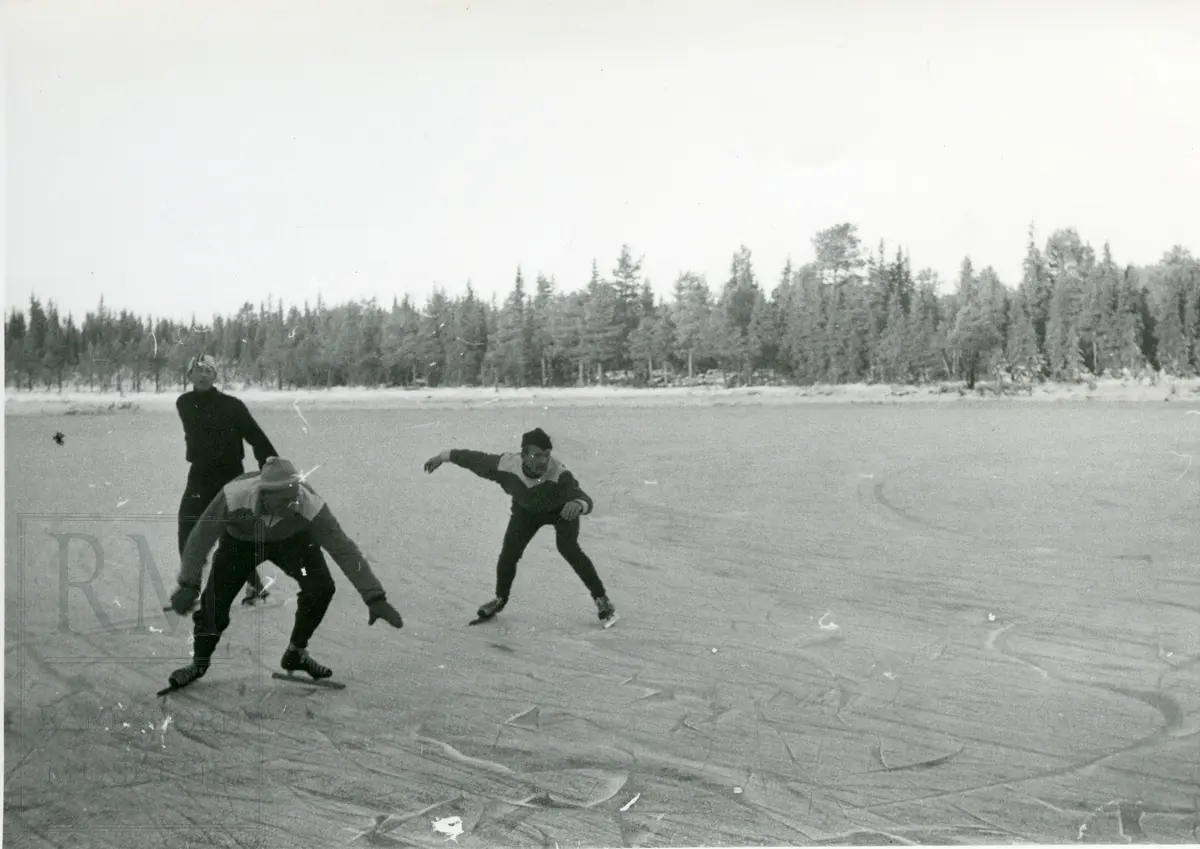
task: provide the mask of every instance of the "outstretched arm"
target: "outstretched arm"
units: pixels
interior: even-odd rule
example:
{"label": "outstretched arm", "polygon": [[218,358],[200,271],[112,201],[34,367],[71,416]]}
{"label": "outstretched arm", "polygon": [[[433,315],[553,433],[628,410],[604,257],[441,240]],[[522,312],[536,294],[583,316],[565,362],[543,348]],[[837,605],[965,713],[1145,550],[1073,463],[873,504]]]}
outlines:
{"label": "outstretched arm", "polygon": [[368,627],[380,618],[396,628],[403,628],[403,618],[388,600],[385,591],[358,546],[344,533],[329,507],[325,503],[314,518],[310,531],[318,545],[328,551],[339,567],[358,592],[369,610]]}
{"label": "outstretched arm", "polygon": [[459,466],[487,480],[496,481],[501,455],[465,449],[447,449],[426,462],[424,467],[427,472],[431,473],[444,463],[449,462]]}
{"label": "outstretched arm", "polygon": [[220,536],[227,513],[225,495],[222,489],[212,500],[201,515],[188,537],[181,558],[181,570],[177,579],[180,585],[199,588],[202,582],[204,566],[209,554]]}
{"label": "outstretched arm", "polygon": [[252,448],[256,460],[260,469],[262,468],[268,458],[279,455],[278,453],[245,404],[239,398],[238,403],[240,409],[239,416],[239,431],[242,437]]}
{"label": "outstretched arm", "polygon": [[314,540],[322,548],[326,550],[361,596],[366,604],[385,598],[385,591],[359,547],[345,533],[326,503],[313,519],[310,531]]}

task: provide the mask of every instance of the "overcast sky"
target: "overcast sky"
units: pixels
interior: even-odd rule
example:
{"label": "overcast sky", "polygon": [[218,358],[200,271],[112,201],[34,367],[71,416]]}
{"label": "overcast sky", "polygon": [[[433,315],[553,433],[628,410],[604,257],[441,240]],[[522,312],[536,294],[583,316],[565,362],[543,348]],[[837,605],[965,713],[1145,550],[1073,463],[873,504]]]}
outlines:
{"label": "overcast sky", "polygon": [[950,279],[965,254],[1015,285],[1031,220],[1044,238],[1055,227],[1073,226],[1098,249],[1108,239],[1119,262],[1153,263],[1175,243],[1200,251],[1200,3],[1171,0],[1128,2],[877,0],[478,2],[258,0],[5,0],[6,294],[8,306],[26,304],[31,291],[80,317],[103,296],[112,308],[203,321],[273,295],[290,303],[427,293],[436,281],[454,295],[470,279],[479,292],[507,294],[519,263],[530,281],[541,271],[571,290],[586,283],[594,256],[606,273],[628,242],[658,291],[665,294],[681,269],[703,272],[717,289],[739,244],[748,245],[763,286],[774,288],[786,259],[809,261],[815,231],[848,220],[872,247],[881,238]]}

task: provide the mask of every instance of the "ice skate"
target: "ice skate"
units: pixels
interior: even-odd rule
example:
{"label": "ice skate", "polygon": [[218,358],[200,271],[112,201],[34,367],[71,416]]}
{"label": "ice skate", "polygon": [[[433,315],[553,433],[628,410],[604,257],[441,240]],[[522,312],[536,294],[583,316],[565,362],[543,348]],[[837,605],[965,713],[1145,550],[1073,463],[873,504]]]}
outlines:
{"label": "ice skate", "polygon": [[[273,672],[272,678],[296,684],[309,685],[314,685],[337,690],[344,689],[346,685],[341,682],[329,680],[333,674],[333,670],[317,662],[313,659],[306,649],[299,649],[289,646],[281,660],[281,666],[287,673]],[[293,674],[297,671],[303,671],[308,673],[312,680],[306,680]]]}
{"label": "ice skate", "polygon": [[192,663],[171,673],[168,679],[169,686],[158,693],[160,696],[175,690],[188,686],[205,675],[209,667],[208,663]]}
{"label": "ice skate", "polygon": [[614,606],[606,595],[594,599],[597,609],[599,619],[603,622],[605,628],[611,627],[619,618]]}
{"label": "ice skate", "polygon": [[507,599],[498,597],[481,606],[477,611],[477,618],[468,624],[474,625],[489,620],[503,610],[507,603]]}
{"label": "ice skate", "polygon": [[252,606],[261,601],[265,601],[269,595],[269,591],[265,589],[256,591],[248,588],[241,602],[245,606]]}
{"label": "ice skate", "polygon": [[306,649],[298,649],[290,646],[282,656],[280,664],[283,669],[289,673],[304,671],[316,680],[328,678],[333,675],[332,669],[319,663],[313,659]]}

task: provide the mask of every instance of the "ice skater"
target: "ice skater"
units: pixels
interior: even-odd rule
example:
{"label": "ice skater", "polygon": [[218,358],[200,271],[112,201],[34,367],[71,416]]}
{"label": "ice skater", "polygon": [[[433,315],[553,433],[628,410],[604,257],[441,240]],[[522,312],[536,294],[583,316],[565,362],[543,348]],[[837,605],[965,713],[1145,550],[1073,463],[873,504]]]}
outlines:
{"label": "ice skater", "polygon": [[580,516],[591,514],[594,504],[571,472],[551,455],[553,442],[540,427],[522,435],[520,453],[493,454],[463,449],[447,449],[424,463],[426,473],[432,473],[444,463],[450,462],[498,484],[512,498],[511,513],[498,559],[495,597],[477,610],[479,621],[491,619],[507,605],[519,561],[530,541],[543,526],[554,524],[557,550],[572,567],[592,595],[600,619],[609,624],[615,620],[616,611],[592,562],[579,546]]}
{"label": "ice skater", "polygon": [[[178,511],[178,546],[181,557],[188,537],[198,517],[225,485],[244,473],[244,441],[250,444],[260,470],[268,457],[277,455],[277,451],[242,401],[217,389],[214,384],[217,373],[216,363],[212,356],[198,355],[189,361],[187,375],[194,388],[180,395],[176,402],[176,408],[183,426],[187,461],[190,465],[187,480]],[[248,576],[243,604],[251,605],[269,595],[256,568]]]}
{"label": "ice skater", "polygon": [[[288,646],[281,659],[281,667],[289,673],[300,669],[315,679],[332,677],[332,670],[314,660],[308,651],[309,641],[322,621],[335,592],[335,584],[321,550],[326,549],[368,606],[368,626],[380,618],[398,629],[404,626],[401,616],[387,600],[385,591],[356,544],[346,536],[330,508],[287,459],[268,458],[260,472],[246,473],[223,487],[206,508],[185,544],[177,589],[171,597],[171,609],[182,616],[195,608],[193,662],[168,676],[172,688],[184,687],[206,674],[221,635],[230,623],[229,610],[248,574],[264,560],[270,560],[299,585],[294,625]],[[218,544],[207,583],[200,590],[206,558],[214,544]]]}

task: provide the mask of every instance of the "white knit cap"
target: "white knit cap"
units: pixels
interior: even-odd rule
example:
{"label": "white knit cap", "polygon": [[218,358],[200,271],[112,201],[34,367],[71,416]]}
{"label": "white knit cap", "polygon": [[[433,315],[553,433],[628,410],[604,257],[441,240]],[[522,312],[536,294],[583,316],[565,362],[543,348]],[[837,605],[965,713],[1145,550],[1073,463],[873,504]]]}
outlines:
{"label": "white knit cap", "polygon": [[190,359],[186,373],[189,375],[197,369],[207,370],[216,375],[217,367],[215,359],[211,355],[203,354],[199,354]]}

